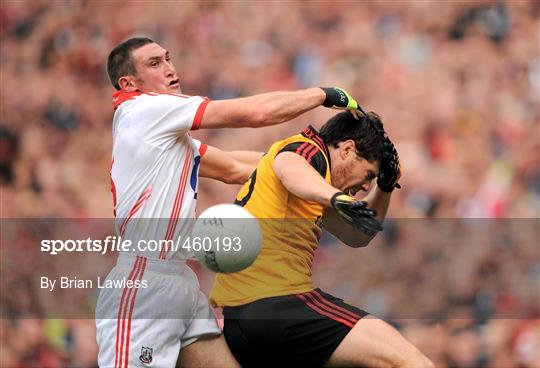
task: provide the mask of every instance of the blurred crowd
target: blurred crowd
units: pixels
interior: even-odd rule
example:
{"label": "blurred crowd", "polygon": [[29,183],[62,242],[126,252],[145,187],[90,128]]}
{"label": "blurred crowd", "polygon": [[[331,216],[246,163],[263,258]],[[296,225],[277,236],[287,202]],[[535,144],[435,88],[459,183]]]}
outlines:
{"label": "blurred crowd", "polygon": [[[338,249],[336,241],[327,237],[320,248],[313,276],[323,289],[354,301],[357,305],[392,320],[439,365],[463,367],[538,367],[540,359],[539,292],[540,273],[538,219],[540,212],[540,53],[539,48],[540,4],[537,0],[445,2],[425,1],[305,2],[299,1],[271,2],[211,1],[198,2],[6,1],[0,2],[0,218],[112,218],[112,204],[108,174],[111,158],[112,88],[105,72],[106,56],[117,43],[133,35],[149,36],[170,50],[184,93],[222,99],[270,91],[334,85],[347,89],[365,109],[377,112],[399,151],[404,170],[401,189],[393,195],[386,232],[367,250]],[[20,229],[9,243],[2,229],[2,283],[0,333],[0,367],[95,366],[95,333],[92,319],[57,319],[39,297],[32,264],[23,255],[32,253],[35,239]],[[319,108],[283,125],[255,130],[196,131],[195,137],[220,148],[266,150],[273,141],[300,131],[309,123],[319,128],[334,112]],[[468,247],[459,245],[471,233],[455,224],[466,218],[496,219],[532,230],[508,237],[490,228],[483,233],[491,237]],[[238,188],[202,179],[199,191],[199,211],[215,203],[231,202]],[[419,242],[416,219],[445,219],[450,231],[432,232],[433,238]],[[51,268],[78,269],[77,262],[62,261]],[[212,276],[200,270],[203,286],[208,287]],[[88,304],[94,295],[79,298],[74,305]],[[13,295],[5,289],[16,284]],[[6,252],[15,244],[19,252]],[[36,319],[46,313],[49,319]]]}

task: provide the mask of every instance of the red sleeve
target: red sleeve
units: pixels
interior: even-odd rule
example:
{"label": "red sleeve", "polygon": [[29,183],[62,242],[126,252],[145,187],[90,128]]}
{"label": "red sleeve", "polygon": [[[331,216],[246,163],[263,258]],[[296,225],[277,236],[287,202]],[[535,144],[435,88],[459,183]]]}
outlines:
{"label": "red sleeve", "polygon": [[191,129],[191,130],[195,130],[199,129],[205,109],[210,101],[209,99],[205,98],[204,100],[199,106],[195,115]]}
{"label": "red sleeve", "polygon": [[208,146],[207,144],[202,144],[202,142],[199,148],[199,154],[201,158],[203,157],[207,150]]}

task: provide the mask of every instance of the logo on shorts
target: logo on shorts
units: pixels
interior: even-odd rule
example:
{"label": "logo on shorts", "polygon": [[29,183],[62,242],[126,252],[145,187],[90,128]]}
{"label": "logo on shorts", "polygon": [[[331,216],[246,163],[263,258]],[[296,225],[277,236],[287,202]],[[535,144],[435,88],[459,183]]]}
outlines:
{"label": "logo on shorts", "polygon": [[140,361],[145,364],[148,364],[152,362],[152,358],[153,348],[143,346],[141,349],[141,354],[139,358]]}

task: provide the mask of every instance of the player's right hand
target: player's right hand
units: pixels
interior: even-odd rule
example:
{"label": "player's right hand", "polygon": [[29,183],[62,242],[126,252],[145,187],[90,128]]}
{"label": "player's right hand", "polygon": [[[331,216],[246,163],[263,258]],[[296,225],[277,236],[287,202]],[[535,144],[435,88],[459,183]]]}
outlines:
{"label": "player's right hand", "polygon": [[348,93],[344,90],[338,87],[320,87],[326,93],[326,97],[322,105],[326,107],[337,109],[346,110],[350,110],[356,119],[359,119],[359,114],[367,115],[366,114],[353,97]]}
{"label": "player's right hand", "polygon": [[401,176],[401,166],[398,153],[394,145],[388,137],[385,137],[384,142],[385,149],[383,155],[381,166],[377,180],[378,187],[384,192],[390,193],[396,188],[402,188],[398,183]]}
{"label": "player's right hand", "polygon": [[375,217],[377,213],[376,211],[367,207],[367,202],[357,200],[357,199],[342,192],[335,193],[331,199],[332,207],[350,224],[368,236],[373,236],[383,229],[380,223]]}

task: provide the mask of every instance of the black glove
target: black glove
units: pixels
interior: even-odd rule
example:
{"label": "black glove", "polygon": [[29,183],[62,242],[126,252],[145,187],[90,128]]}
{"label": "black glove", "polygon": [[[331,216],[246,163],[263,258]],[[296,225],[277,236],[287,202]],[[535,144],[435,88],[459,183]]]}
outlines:
{"label": "black glove", "polygon": [[350,224],[368,236],[373,236],[383,229],[379,221],[375,218],[376,214],[376,211],[367,207],[367,203],[364,201],[360,201],[353,197],[341,192],[337,192],[331,199],[331,204],[342,217]]}
{"label": "black glove", "polygon": [[358,112],[361,112],[364,116],[366,114],[355,100],[344,90],[340,88],[336,87],[319,87],[324,91],[326,95],[325,101],[321,104],[325,107],[346,110],[350,110],[358,120]]}
{"label": "black glove", "polygon": [[385,148],[382,159],[381,166],[377,180],[377,184],[380,189],[384,192],[390,193],[396,188],[402,188],[397,182],[401,175],[401,168],[398,154],[396,149],[394,145],[388,137],[385,137],[384,142]]}

